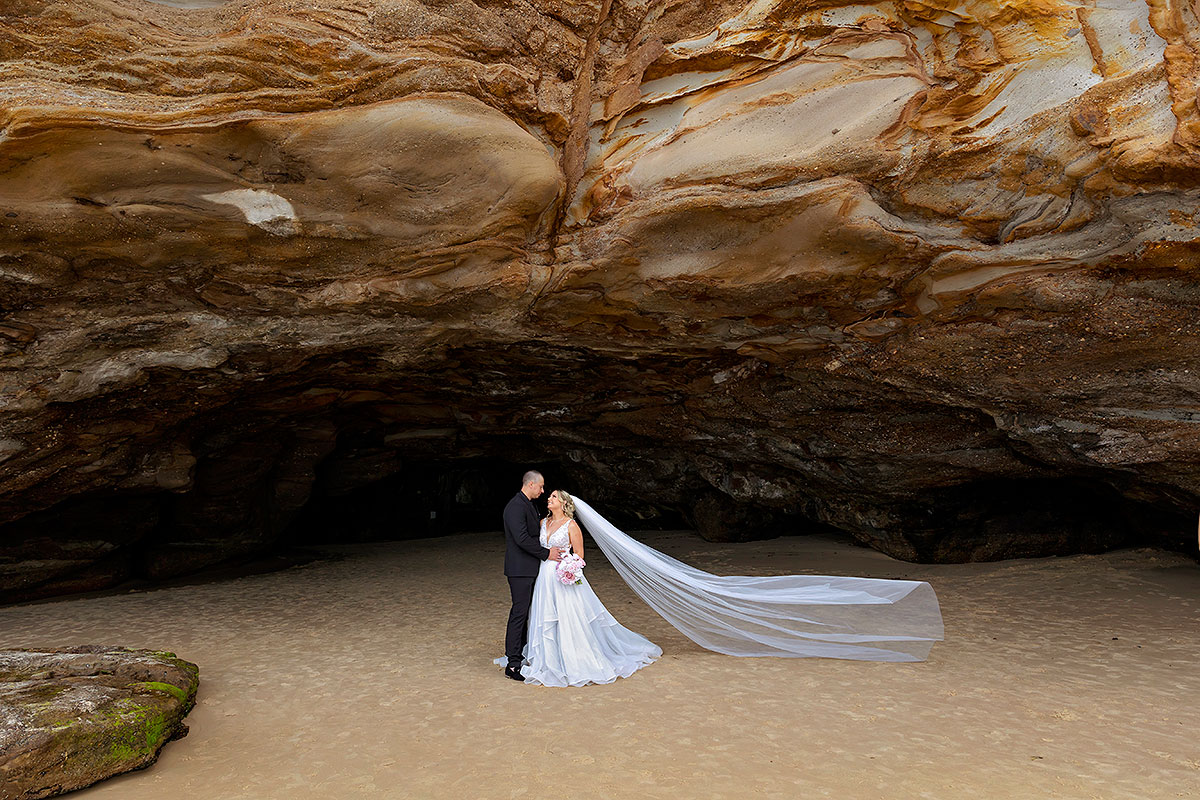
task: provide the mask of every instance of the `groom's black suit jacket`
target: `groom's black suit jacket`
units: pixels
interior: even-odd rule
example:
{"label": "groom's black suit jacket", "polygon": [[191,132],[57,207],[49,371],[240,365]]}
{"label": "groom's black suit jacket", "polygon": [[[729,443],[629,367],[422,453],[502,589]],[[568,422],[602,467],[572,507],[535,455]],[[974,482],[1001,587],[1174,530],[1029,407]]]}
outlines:
{"label": "groom's black suit jacket", "polygon": [[549,558],[549,550],[541,546],[539,540],[539,524],[533,503],[522,492],[518,492],[508,503],[503,514],[503,519],[506,542],[504,574],[511,577],[536,577],[540,568],[540,562]]}

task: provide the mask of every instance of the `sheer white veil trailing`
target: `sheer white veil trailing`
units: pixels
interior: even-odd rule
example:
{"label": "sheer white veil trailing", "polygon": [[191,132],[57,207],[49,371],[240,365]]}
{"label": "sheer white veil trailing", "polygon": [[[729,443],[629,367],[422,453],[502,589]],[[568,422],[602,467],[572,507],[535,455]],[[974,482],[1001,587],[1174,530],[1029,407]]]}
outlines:
{"label": "sheer white veil trailing", "polygon": [[765,576],[717,576],[689,566],[625,535],[578,497],[574,497],[576,516],[626,583],[656,612],[697,644],[719,653],[740,656],[824,657],[876,661],[920,661],[926,659],[934,641],[943,640],[943,625],[936,595],[928,583],[916,581],[809,575]]}

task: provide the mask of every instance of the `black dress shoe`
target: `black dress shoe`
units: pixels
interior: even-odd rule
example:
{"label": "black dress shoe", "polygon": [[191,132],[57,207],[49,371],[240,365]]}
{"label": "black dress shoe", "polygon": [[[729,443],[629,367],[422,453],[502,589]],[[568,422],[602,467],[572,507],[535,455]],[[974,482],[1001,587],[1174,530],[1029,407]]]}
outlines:
{"label": "black dress shoe", "polygon": [[510,666],[505,668],[504,672],[505,676],[511,679],[524,682],[524,678],[521,674],[519,668],[515,668]]}

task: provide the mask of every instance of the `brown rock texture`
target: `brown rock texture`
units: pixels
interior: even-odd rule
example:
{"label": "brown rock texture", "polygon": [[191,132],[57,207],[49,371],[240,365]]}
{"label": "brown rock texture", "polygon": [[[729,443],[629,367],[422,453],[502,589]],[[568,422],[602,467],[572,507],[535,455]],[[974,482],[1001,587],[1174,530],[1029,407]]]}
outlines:
{"label": "brown rock texture", "polygon": [[1180,545],[1200,494],[1200,291],[1196,217],[1200,192],[1200,23],[1188,0],[997,0],[847,4],[827,1],[273,0],[9,0],[0,12],[0,600],[107,585],[136,573],[157,578],[261,550],[282,539],[313,495],[338,497],[415,465],[497,459],[559,462],[580,495],[640,517],[682,512],[710,538],[757,538],[801,518],[834,525],[893,555],[914,560],[963,560],[1101,549],[1131,540]]}
{"label": "brown rock texture", "polygon": [[12,800],[35,800],[83,788],[111,776],[153,764],[165,742],[188,734],[182,720],[193,707],[198,686],[198,668],[171,653],[97,646],[42,651],[26,650],[0,650],[0,797]]}

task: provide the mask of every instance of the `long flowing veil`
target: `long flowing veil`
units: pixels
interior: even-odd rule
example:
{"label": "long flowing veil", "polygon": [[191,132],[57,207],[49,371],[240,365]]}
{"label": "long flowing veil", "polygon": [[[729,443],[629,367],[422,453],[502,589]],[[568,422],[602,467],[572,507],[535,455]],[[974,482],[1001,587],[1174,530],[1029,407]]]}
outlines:
{"label": "long flowing veil", "polygon": [[699,570],[657,551],[623,533],[578,497],[574,497],[577,517],[626,583],[655,611],[694,642],[713,651],[738,656],[824,657],[876,661],[925,661],[934,641],[943,640],[943,625],[936,595],[928,582],[831,576],[718,576]]}

